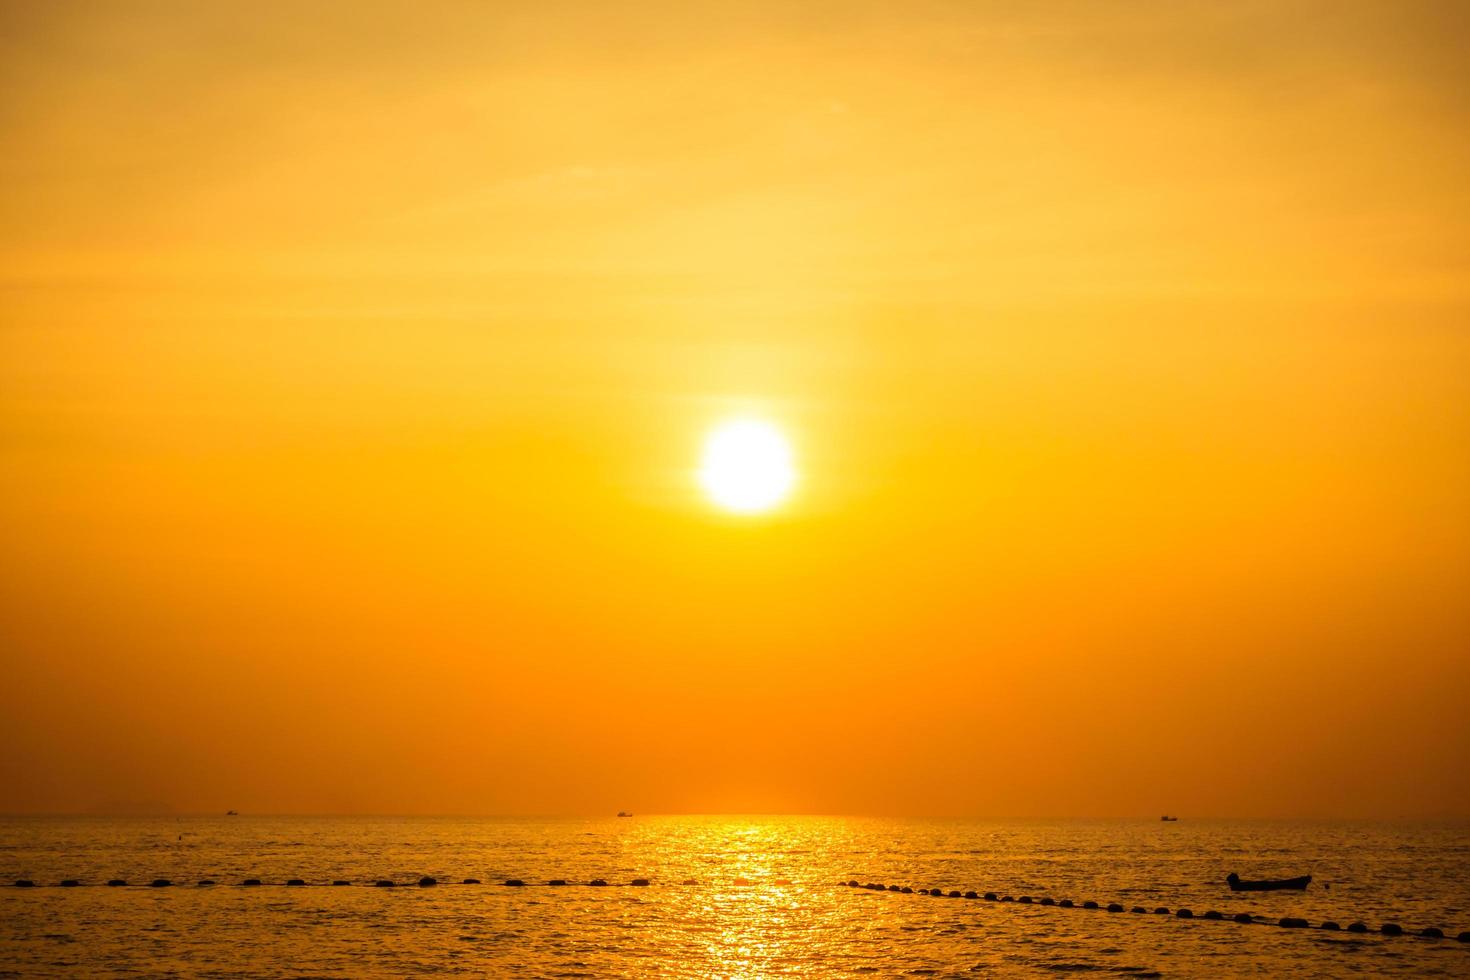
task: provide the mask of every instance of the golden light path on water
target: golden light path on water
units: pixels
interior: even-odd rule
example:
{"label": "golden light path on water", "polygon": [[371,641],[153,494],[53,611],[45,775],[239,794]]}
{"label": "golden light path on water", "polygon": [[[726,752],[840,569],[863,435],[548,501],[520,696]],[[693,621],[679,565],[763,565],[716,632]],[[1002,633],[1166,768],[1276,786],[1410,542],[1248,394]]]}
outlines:
{"label": "golden light path on water", "polygon": [[[537,820],[245,818],[7,818],[0,821],[0,880],[34,879],[42,888],[0,887],[0,942],[9,968],[22,974],[76,977],[216,973],[266,977],[473,975],[718,978],[782,976],[957,975],[1036,976],[1065,971],[1143,976],[1336,975],[1390,976],[1461,975],[1470,967],[1470,943],[1297,930],[874,892],[839,885],[847,879],[1151,906],[1337,920],[1467,929],[1468,831],[1463,824],[1181,821],[1009,822],[859,818],[674,817]],[[1222,879],[1231,868],[1257,872],[1310,871],[1321,885],[1299,894],[1231,894]],[[409,887],[424,874],[443,883],[433,888]],[[167,877],[180,887],[146,888],[155,877]],[[108,889],[109,877],[127,878],[134,886]],[[66,877],[80,879],[81,888],[53,887]],[[258,889],[239,886],[247,876],[263,880]],[[351,880],[353,887],[324,887],[334,879]],[[381,878],[400,887],[366,887]]]}

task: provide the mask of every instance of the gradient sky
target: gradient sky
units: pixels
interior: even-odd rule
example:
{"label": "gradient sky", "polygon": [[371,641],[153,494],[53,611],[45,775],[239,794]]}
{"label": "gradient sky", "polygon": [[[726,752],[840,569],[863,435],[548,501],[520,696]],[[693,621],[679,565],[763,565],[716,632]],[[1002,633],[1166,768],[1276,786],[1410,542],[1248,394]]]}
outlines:
{"label": "gradient sky", "polygon": [[[0,22],[0,812],[168,806],[182,811],[548,813],[771,811],[1008,815],[1470,816],[1470,88],[1463,3],[463,3],[10,3]],[[788,432],[802,471],[797,494],[775,514],[738,518],[710,507],[693,477],[704,432],[734,414],[757,414]]]}

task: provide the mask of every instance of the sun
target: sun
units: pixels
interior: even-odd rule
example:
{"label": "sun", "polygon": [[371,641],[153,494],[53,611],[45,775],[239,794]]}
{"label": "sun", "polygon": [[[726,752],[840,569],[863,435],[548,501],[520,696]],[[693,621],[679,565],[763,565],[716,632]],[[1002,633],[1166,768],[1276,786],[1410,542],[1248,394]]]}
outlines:
{"label": "sun", "polygon": [[698,473],[699,482],[712,501],[723,509],[742,514],[753,514],[768,511],[779,504],[788,496],[796,481],[792,452],[788,441],[778,428],[767,422],[751,419],[738,419],[723,422],[710,431],[704,443],[701,467]]}

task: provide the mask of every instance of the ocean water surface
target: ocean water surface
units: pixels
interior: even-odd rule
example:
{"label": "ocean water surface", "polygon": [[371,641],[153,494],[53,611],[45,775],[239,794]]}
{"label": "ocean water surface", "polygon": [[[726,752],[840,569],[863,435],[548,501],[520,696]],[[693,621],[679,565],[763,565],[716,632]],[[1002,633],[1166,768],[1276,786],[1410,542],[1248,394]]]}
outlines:
{"label": "ocean water surface", "polygon": [[[400,977],[411,976],[623,977],[910,976],[1470,976],[1470,944],[1455,938],[1470,927],[1470,827],[1465,824],[1206,821],[995,821],[812,817],[646,817],[594,819],[311,818],[307,817],[0,818],[0,976]],[[853,879],[884,884],[1138,906],[1223,912],[1225,922],[872,891],[839,884]],[[1247,878],[1313,874],[1306,893],[1230,893],[1223,879],[1232,869]],[[1369,924],[1369,934],[1278,928],[1285,916]],[[1412,932],[1436,925],[1448,938],[1390,937],[1376,931],[1386,921]],[[1238,924],[1227,918],[1244,911],[1267,919],[1272,925]]]}

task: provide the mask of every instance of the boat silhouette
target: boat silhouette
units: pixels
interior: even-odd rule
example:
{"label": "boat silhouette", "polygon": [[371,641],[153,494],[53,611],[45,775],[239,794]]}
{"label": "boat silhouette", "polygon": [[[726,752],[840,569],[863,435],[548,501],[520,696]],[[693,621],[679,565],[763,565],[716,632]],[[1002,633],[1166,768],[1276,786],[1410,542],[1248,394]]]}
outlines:
{"label": "boat silhouette", "polygon": [[1286,879],[1273,879],[1251,880],[1241,879],[1233,872],[1227,876],[1227,883],[1232,891],[1250,891],[1305,890],[1312,880],[1310,875]]}

